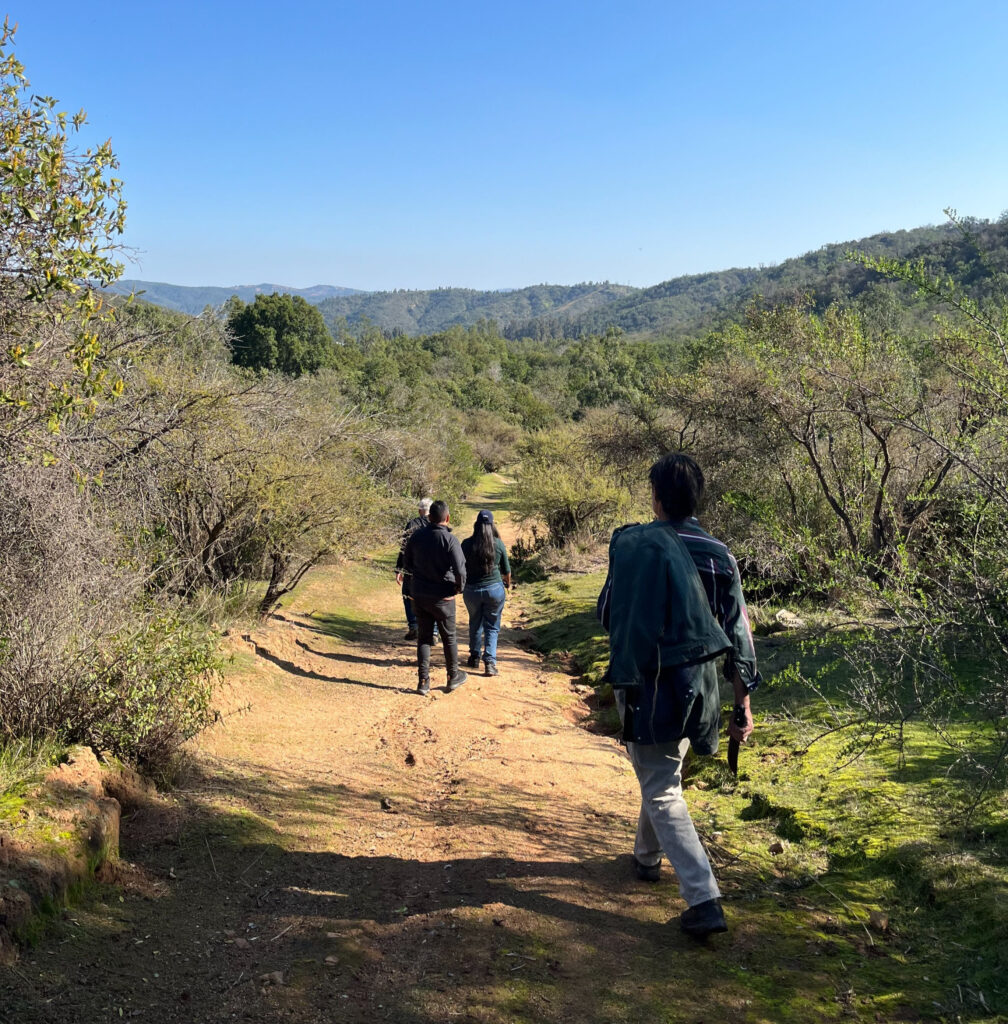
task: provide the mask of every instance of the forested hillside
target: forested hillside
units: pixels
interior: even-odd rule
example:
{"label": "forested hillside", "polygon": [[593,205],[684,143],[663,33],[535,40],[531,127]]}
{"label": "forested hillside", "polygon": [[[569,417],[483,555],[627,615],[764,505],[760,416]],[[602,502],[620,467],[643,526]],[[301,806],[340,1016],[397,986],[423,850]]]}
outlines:
{"label": "forested hillside", "polygon": [[594,311],[601,313],[613,303],[635,295],[639,290],[607,282],[595,283],[590,282],[569,286],[543,284],[509,291],[481,291],[458,288],[441,288],[427,291],[405,290],[367,293],[329,298],[318,304],[328,324],[334,330],[343,319],[353,329],[365,320],[383,330],[419,334],[441,331],[452,326],[469,326],[481,320],[490,320],[501,326],[512,325],[512,334],[540,334],[539,323],[563,324]]}
{"label": "forested hillside", "polygon": [[[453,326],[469,326],[489,320],[508,338],[561,339],[601,333],[611,327],[641,338],[689,339],[742,319],[746,307],[757,297],[770,304],[810,295],[820,312],[834,301],[853,302],[877,314],[899,306],[919,327],[937,307],[922,296],[909,303],[892,282],[887,282],[846,256],[853,251],[889,258],[923,259],[934,272],[972,285],[985,271],[976,258],[976,244],[948,224],[878,234],[857,240],[833,243],[770,267],[729,269],[675,278],[644,289],[604,282],[566,285],[538,285],[507,291],[482,291],[460,288],[366,292],[332,286],[292,289],[267,284],[229,288],[191,288],[126,279],[110,287],[119,294],[140,293],[146,302],[193,314],[225,303],[233,294],[248,303],[258,294],[281,292],[297,295],[318,306],[332,334],[357,333],[366,326],[413,335],[436,333]],[[969,223],[970,228],[994,265],[1005,264],[1008,247],[1008,221]]]}
{"label": "forested hillside", "polygon": [[879,282],[878,277],[845,257],[852,251],[897,258],[927,258],[944,264],[951,248],[961,261],[962,239],[947,225],[873,235],[863,239],[825,245],[817,250],[770,267],[731,269],[674,279],[643,290],[594,312],[569,319],[562,328],[567,335],[597,332],[613,325],[630,334],[680,339],[699,336],[714,327],[740,320],[748,304],[758,296],[772,304],[810,294],[820,310],[831,302],[855,300],[879,287],[889,290],[889,286]]}

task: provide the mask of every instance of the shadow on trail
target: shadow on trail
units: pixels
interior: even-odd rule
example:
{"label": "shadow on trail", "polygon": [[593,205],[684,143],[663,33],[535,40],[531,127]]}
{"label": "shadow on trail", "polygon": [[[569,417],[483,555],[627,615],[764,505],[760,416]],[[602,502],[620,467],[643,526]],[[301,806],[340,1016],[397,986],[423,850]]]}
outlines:
{"label": "shadow on trail", "polygon": [[[469,535],[478,512],[483,509],[497,513],[511,513],[514,503],[514,498],[509,486],[504,486],[495,495],[477,494],[469,497],[468,503],[457,525],[453,520],[454,531],[460,540]],[[471,515],[467,514],[473,508]]]}
{"label": "shadow on trail", "polygon": [[[124,823],[123,857],[140,865],[124,875],[125,903],[114,888],[104,890],[93,913],[82,907],[60,924],[39,954],[27,953],[16,971],[0,969],[0,1021],[33,1024],[137,1019],[156,1022],[377,1021],[435,1024],[454,1019],[502,1024],[509,1021],[822,1021],[836,1019],[846,994],[894,993],[891,1019],[906,1019],[899,1000],[907,966],[895,939],[878,938],[869,948],[863,930],[811,906],[814,890],[766,889],[754,879],[727,906],[733,932],[699,945],[681,934],[674,919],[682,908],[674,884],[642,885],[630,873],[628,822],[596,814],[588,801],[545,805],[529,781],[467,798],[464,780],[429,805],[410,803],[376,819],[379,791],[346,779],[306,784],[297,772],[279,773],[271,782],[237,771],[190,782],[193,815],[182,832],[171,808],[141,812]],[[291,847],[303,828],[325,816],[344,823],[370,822],[376,837],[399,837],[404,850],[416,832],[456,821],[502,830],[495,841],[517,850],[517,836],[543,838],[542,849],[527,857],[497,852],[459,858],[428,848],[429,857]],[[979,880],[977,900],[1003,903],[1004,888]],[[228,812],[210,804],[211,784],[233,802]],[[926,858],[926,851],[912,843],[903,868]],[[283,983],[260,980],[279,970]],[[284,820],[282,832],[269,819]]]}
{"label": "shadow on trail", "polygon": [[[294,676],[325,682],[389,691],[406,693],[411,692],[413,688],[382,684],[344,676],[340,677],[327,675],[301,666],[287,659],[280,657],[251,639],[250,640],[257,656]],[[350,660],[378,665],[383,663],[373,659],[351,658]]]}
{"label": "shadow on trail", "polygon": [[[411,658],[400,655],[395,657],[385,656],[381,657],[358,655],[343,651],[333,652],[316,649],[298,638],[295,644],[313,656],[334,661],[375,666],[383,666],[416,669],[416,659],[415,655]],[[415,645],[407,649],[415,652]]]}
{"label": "shadow on trail", "polygon": [[394,645],[401,642],[405,625],[392,627],[381,623],[331,612],[314,611],[308,616],[293,617],[287,616],[279,616],[285,621],[300,629],[335,638],[343,642],[362,643],[377,645]]}

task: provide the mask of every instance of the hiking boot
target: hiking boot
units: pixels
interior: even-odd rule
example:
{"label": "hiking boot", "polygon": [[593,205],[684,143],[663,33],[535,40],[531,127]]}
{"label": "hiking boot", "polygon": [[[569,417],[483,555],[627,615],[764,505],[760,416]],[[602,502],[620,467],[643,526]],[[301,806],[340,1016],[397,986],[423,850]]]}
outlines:
{"label": "hiking boot", "polygon": [[464,684],[468,677],[468,673],[459,670],[448,680],[446,689],[449,693],[454,691]]}
{"label": "hiking boot", "polygon": [[725,918],[720,900],[715,898],[703,902],[690,907],[680,915],[680,926],[683,931],[698,939],[704,939],[710,934],[728,931]]}
{"label": "hiking boot", "polygon": [[651,883],[655,883],[659,881],[661,872],[660,863],[653,865],[648,865],[641,863],[635,856],[633,859],[633,866],[635,875],[638,880]]}
{"label": "hiking boot", "polygon": [[498,675],[498,670],[495,662],[489,660],[485,665],[485,675],[489,677]]}
{"label": "hiking boot", "polygon": [[418,637],[418,630],[414,627],[409,627],[408,631],[404,638],[405,641],[416,640]]}
{"label": "hiking boot", "polygon": [[467,660],[466,664],[468,668],[475,668],[479,666],[480,660],[480,656],[477,654],[470,654]]}
{"label": "hiking boot", "polygon": [[422,696],[428,696],[430,689],[430,683],[429,678],[423,678],[418,681],[417,693]]}

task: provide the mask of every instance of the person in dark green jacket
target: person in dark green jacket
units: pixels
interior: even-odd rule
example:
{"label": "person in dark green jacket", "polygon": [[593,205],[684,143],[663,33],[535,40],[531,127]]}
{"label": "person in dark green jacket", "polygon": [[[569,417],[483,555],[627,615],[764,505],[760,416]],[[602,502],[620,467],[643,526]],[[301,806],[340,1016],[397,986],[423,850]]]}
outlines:
{"label": "person in dark green jacket", "polygon": [[729,735],[744,743],[753,730],[749,696],[760,681],[737,564],[726,546],[702,529],[695,518],[705,483],[701,469],[689,456],[672,452],[653,464],[650,473],[654,522],[617,529],[610,544],[610,570],[598,603],[598,615],[610,635],[609,679],[613,685],[627,749],[642,791],[633,865],[639,880],[658,881],[663,852],[674,868],[688,909],[680,916],[681,929],[699,938],[727,929],[717,883],[681,792],[682,762],[690,745],[701,755],[717,752],[720,721],[720,702],[716,659],[724,655],[724,673],[734,689],[735,711],[729,726]]}
{"label": "person in dark green jacket", "polygon": [[495,527],[492,512],[485,510],[478,512],[472,535],[460,543],[465,558],[467,579],[463,597],[469,616],[469,655],[467,667],[476,668],[483,660],[485,675],[497,676],[497,652],[499,633],[507,589],[511,582],[511,569],[506,548]]}

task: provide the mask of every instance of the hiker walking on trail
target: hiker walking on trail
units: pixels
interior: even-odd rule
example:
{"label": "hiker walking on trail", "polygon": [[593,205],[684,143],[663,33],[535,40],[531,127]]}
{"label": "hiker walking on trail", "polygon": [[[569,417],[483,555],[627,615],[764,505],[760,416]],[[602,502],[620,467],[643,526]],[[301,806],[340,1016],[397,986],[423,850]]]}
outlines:
{"label": "hiker walking on trail", "polygon": [[452,692],[466,681],[468,674],[458,668],[455,596],[462,591],[466,582],[465,562],[458,539],[452,533],[449,524],[449,508],[444,501],[434,501],[429,510],[430,528],[416,530],[407,542],[404,553],[404,571],[411,579],[410,587],[417,623],[418,694],[428,695],[430,687],[430,658],[435,626],[440,630],[446,664],[448,692]]}
{"label": "hiker walking on trail", "polygon": [[421,498],[418,505],[419,515],[410,519],[404,526],[400,548],[395,567],[396,571],[396,582],[400,585],[408,627],[408,631],[404,639],[409,640],[417,640],[417,620],[409,590],[410,580],[404,571],[404,554],[406,545],[413,533],[420,529],[427,528],[430,524],[428,516],[432,501],[429,497]]}
{"label": "hiker walking on trail", "polygon": [[658,882],[663,852],[674,868],[687,909],[680,917],[680,928],[698,938],[727,930],[719,889],[682,794],[682,764],[690,745],[699,755],[717,752],[721,710],[715,658],[725,654],[724,675],[734,688],[735,709],[728,729],[733,745],[746,742],[753,728],[749,697],[760,681],[737,565],[726,546],[702,530],[695,517],[704,486],[703,471],[689,456],[670,452],[650,468],[654,522],[619,528],[610,540],[608,577],[598,602],[598,614],[610,637],[610,663],[607,676],[615,691],[627,749],[640,786],[641,801],[633,864],[638,880]]}
{"label": "hiker walking on trail", "polygon": [[475,668],[483,661],[487,677],[497,675],[497,647],[506,593],[511,584],[511,570],[506,548],[494,524],[493,514],[484,509],[477,514],[472,535],[461,542],[461,548],[466,561],[467,581],[462,595],[469,615],[469,656],[466,667]]}

